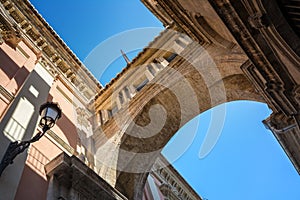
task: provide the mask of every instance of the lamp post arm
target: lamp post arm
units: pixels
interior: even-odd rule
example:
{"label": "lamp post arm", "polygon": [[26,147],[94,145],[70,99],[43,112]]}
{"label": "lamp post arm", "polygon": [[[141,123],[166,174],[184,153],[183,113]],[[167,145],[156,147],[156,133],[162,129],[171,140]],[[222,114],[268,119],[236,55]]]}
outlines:
{"label": "lamp post arm", "polygon": [[20,142],[14,141],[16,142],[11,142],[8,147],[1,161],[0,168],[0,175],[1,177],[2,173],[6,167],[10,164],[12,164],[15,157],[19,154],[23,152],[30,144],[28,141],[22,142],[18,143]]}
{"label": "lamp post arm", "polygon": [[8,165],[13,163],[13,161],[17,155],[21,153],[26,149],[28,148],[30,144],[39,140],[46,132],[49,128],[49,127],[47,126],[43,127],[43,132],[38,132],[33,138],[27,141],[25,141],[17,142],[19,141],[11,142],[10,143],[1,161],[0,166],[0,175],[1,177],[2,173],[4,170]]}
{"label": "lamp post arm", "polygon": [[38,141],[50,128],[46,125],[45,125],[42,130],[42,132],[39,131],[32,139],[27,142],[32,143]]}

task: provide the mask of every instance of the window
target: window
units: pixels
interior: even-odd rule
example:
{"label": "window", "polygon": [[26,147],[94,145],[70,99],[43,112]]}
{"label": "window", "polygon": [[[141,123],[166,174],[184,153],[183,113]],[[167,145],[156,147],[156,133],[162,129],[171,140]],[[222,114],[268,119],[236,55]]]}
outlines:
{"label": "window", "polygon": [[147,67],[150,72],[154,77],[156,73],[156,72],[153,67],[154,66],[148,65]]}
{"label": "window", "polygon": [[119,108],[115,105],[112,109],[112,113],[113,115],[117,113],[118,109]]}
{"label": "window", "polygon": [[108,109],[108,114],[109,118],[111,118],[117,113],[118,109],[118,107],[114,104],[111,109]]}
{"label": "window", "polygon": [[159,70],[163,68],[163,67],[159,61],[158,59],[154,59],[153,62]]}
{"label": "window", "polygon": [[174,53],[169,56],[165,58],[167,59],[166,60],[170,63],[173,59],[174,60],[177,55],[178,54]]}
{"label": "window", "polygon": [[126,97],[129,99],[131,98],[130,92],[127,86],[124,88],[124,89]]}
{"label": "window", "polygon": [[112,119],[113,114],[111,109],[108,109],[107,112],[109,120],[111,117]]}
{"label": "window", "polygon": [[187,46],[181,39],[176,39],[175,42],[179,45],[184,48]]}
{"label": "window", "polygon": [[122,91],[120,91],[119,94],[119,99],[121,104],[125,103],[124,102],[124,97]]}
{"label": "window", "polygon": [[140,83],[140,84],[136,86],[136,90],[139,92],[149,81],[150,80],[146,79],[145,80]]}
{"label": "window", "polygon": [[104,123],[105,118],[104,120],[103,117],[102,110],[100,110],[98,114],[98,121],[100,125],[103,125]]}

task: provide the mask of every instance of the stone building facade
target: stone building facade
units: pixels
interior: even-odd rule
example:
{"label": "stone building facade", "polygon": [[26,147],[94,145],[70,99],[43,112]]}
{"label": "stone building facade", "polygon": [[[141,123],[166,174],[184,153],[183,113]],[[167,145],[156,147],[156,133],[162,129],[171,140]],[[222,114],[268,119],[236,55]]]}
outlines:
{"label": "stone building facade", "polygon": [[[110,120],[119,115],[125,104],[129,102],[148,84],[180,53],[192,42],[188,37],[175,32],[171,34],[164,32],[151,44],[155,45],[167,41],[166,46],[171,46],[174,51],[170,53],[166,49],[153,51],[149,46],[114,80],[110,84],[103,88],[99,83],[28,1],[6,0],[0,0],[0,120],[0,144],[0,156],[4,155],[9,142],[13,141],[28,140],[39,131],[38,122],[38,114],[39,106],[47,101],[58,102],[63,112],[62,116],[55,126],[50,130],[38,141],[32,144],[27,151],[17,157],[12,165],[7,167],[0,178],[0,199],[38,199],[128,199],[132,199],[117,188],[116,184],[109,174],[115,168],[103,167],[104,160],[99,160],[98,149],[103,146],[107,139],[105,133],[113,133],[114,129],[108,126]],[[165,199],[201,199],[182,177],[160,154],[153,169],[146,172],[150,174],[146,186],[142,185],[142,199],[148,200]],[[134,69],[128,77],[128,69]],[[111,85],[118,85],[112,90]],[[105,158],[111,158],[109,153]],[[110,131],[106,132],[107,127]]]}
{"label": "stone building facade", "polygon": [[163,156],[159,156],[155,163],[153,167],[153,171],[149,175],[146,182],[143,194],[143,200],[154,200],[158,199],[179,200],[183,199],[196,200],[200,200],[202,199],[189,185],[181,176]]}

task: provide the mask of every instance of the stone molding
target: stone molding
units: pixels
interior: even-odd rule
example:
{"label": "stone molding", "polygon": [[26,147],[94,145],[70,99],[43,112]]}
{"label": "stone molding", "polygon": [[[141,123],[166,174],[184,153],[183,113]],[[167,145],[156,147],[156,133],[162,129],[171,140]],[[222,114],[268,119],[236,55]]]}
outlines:
{"label": "stone molding", "polygon": [[299,131],[300,117],[299,90],[300,76],[299,37],[291,31],[293,29],[289,25],[278,7],[277,3],[273,2],[268,4],[269,0],[257,0],[253,1],[247,0],[238,1],[224,0],[209,0],[225,24],[229,29],[249,58],[250,60],[241,67],[245,74],[264,98],[268,105],[273,110],[273,114],[263,122],[272,131],[298,172],[300,174],[300,146],[299,142],[300,130]]}
{"label": "stone molding", "polygon": [[45,166],[45,170],[48,177],[51,181],[49,187],[52,189],[48,190],[48,195],[47,199],[60,199],[87,200],[85,199],[94,200],[124,200],[128,199],[119,192],[114,188],[110,186],[107,182],[100,177],[75,156],[70,157],[64,153],[62,153],[51,161]]}
{"label": "stone molding", "polygon": [[[299,85],[295,82],[299,82],[296,77],[293,77],[284,61],[290,60],[290,68],[297,69],[300,63],[298,58],[292,50],[282,39],[280,35],[276,32],[275,25],[270,22],[268,15],[268,13],[265,13],[259,0],[252,2],[244,0],[240,3],[245,6],[245,9],[249,12],[240,16],[234,6],[237,6],[237,3],[233,5],[230,0],[220,0],[216,1],[210,1],[218,13],[237,40],[248,56],[253,64],[257,73],[256,75],[264,79],[263,85],[260,85],[265,98],[272,110],[276,111],[280,110],[286,114],[291,116],[298,113],[299,107],[296,102],[294,95],[291,95],[294,85]],[[249,22],[251,27],[254,27],[259,30],[261,37],[254,35],[256,33],[248,26]],[[295,57],[291,59],[290,54]]]}
{"label": "stone molding", "polygon": [[265,120],[263,122],[267,128],[271,130],[275,137],[278,141],[291,161],[298,173],[300,172],[300,153],[299,148],[300,150],[299,129],[299,124],[297,124],[297,120],[295,118],[286,116],[285,114],[278,112],[280,113],[272,113],[270,117],[269,117]]}
{"label": "stone molding", "polygon": [[[11,20],[9,18],[2,10],[0,13],[0,43],[6,42],[8,45],[14,49],[16,48],[18,44],[21,40],[21,35],[20,31],[15,23]],[[0,9],[3,9],[3,6],[1,5]]]}
{"label": "stone molding", "polygon": [[160,155],[155,162],[151,172],[150,172],[152,176],[154,176],[158,181],[162,183],[160,187],[159,187],[161,191],[165,196],[170,198],[171,199],[184,199],[203,200],[186,181],[172,165],[160,154]]}
{"label": "stone molding", "polygon": [[13,95],[2,86],[0,84],[0,98],[5,102],[8,104],[14,99],[14,95]]}

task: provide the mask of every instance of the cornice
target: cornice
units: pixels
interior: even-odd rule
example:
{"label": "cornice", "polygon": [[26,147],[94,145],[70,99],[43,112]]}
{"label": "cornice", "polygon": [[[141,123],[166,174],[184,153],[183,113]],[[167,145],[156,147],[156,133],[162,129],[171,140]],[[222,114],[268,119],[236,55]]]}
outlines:
{"label": "cornice", "polygon": [[73,84],[77,88],[86,88],[83,94],[85,98],[90,100],[100,89],[102,87],[96,79],[63,41],[37,11],[31,4],[28,0],[21,1],[15,0],[0,0],[5,10],[2,12],[6,12],[13,19],[18,31],[22,33],[23,38],[29,38],[37,47],[40,51],[42,56],[47,57],[47,61],[48,60],[57,68],[61,75],[67,78],[69,82]]}
{"label": "cornice", "polygon": [[[293,96],[288,94],[293,90],[293,85],[297,85],[286,68],[284,64],[277,55],[279,54],[283,55],[272,46],[275,41],[270,37],[263,34],[267,32],[271,33],[273,29],[267,20],[265,20],[265,14],[263,10],[259,11],[257,10],[257,6],[251,6],[251,4],[246,4],[246,0],[238,3],[234,1],[235,5],[234,5],[228,0],[209,0],[217,12],[245,52],[255,67],[256,72],[266,81],[261,86],[265,95],[267,102],[270,102],[269,106],[275,111],[282,110],[287,115],[295,115],[298,111],[297,104]],[[246,8],[241,6],[241,4],[251,7]],[[234,6],[238,7],[238,12]],[[272,44],[270,40],[272,40]]]}
{"label": "cornice", "polygon": [[188,35],[195,41],[196,41],[201,45],[207,44],[210,43],[209,38],[205,37],[203,33],[197,29],[192,20],[190,15],[180,4],[177,0],[159,0],[155,1],[160,5],[169,16],[173,19],[173,23],[175,24],[175,28],[180,29]]}
{"label": "cornice", "polygon": [[300,173],[300,156],[299,152],[300,146],[299,138],[300,138],[299,130],[297,126],[297,122],[294,118],[288,117],[282,113],[280,112],[278,113],[272,113],[270,117],[263,121],[266,127],[272,131],[275,137],[278,141],[291,161],[298,173],[299,175]]}
{"label": "cornice", "polygon": [[18,44],[21,40],[21,36],[20,31],[19,31],[17,26],[4,11],[4,6],[0,4],[0,43],[6,42],[11,48],[15,49]]}
{"label": "cornice", "polygon": [[[127,200],[127,198],[121,194],[118,190],[111,186],[103,179],[99,176],[91,169],[87,166],[78,158],[74,156],[69,157],[66,153],[62,153],[52,160],[44,167],[48,177],[54,177],[58,184],[52,186],[57,188],[57,193],[48,195],[53,197],[55,196],[60,198],[57,199],[68,199],[72,198],[72,194],[77,193],[88,199],[92,199]],[[68,190],[66,193],[61,190]]]}
{"label": "cornice", "polygon": [[163,181],[162,185],[160,189],[166,189],[168,190],[177,196],[186,196],[190,198],[191,199],[198,200],[202,200],[202,199],[187,182],[165,157],[161,154],[160,154],[153,166],[151,174],[157,178],[158,180]]}
{"label": "cornice", "polygon": [[165,43],[166,38],[168,38],[172,37],[174,32],[173,31],[169,32],[169,30],[165,29],[152,41],[140,52],[138,54],[132,61],[123,68],[121,72],[117,74],[115,78],[111,79],[111,81],[99,92],[95,98],[96,103],[95,107],[98,107],[101,102],[103,102],[107,100],[110,96],[112,92],[119,83],[120,86],[120,79],[124,78],[124,75],[131,70],[140,65],[146,64],[149,58],[155,57],[157,54],[158,56],[160,51],[161,53],[160,47],[164,45]]}
{"label": "cornice", "polygon": [[151,12],[163,23],[164,27],[167,27],[174,23],[172,19],[168,14],[157,2],[158,1],[152,0],[141,0],[141,1],[150,11]]}

